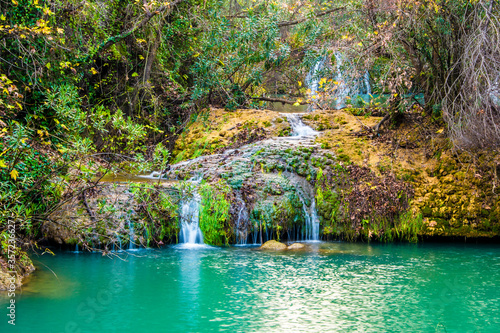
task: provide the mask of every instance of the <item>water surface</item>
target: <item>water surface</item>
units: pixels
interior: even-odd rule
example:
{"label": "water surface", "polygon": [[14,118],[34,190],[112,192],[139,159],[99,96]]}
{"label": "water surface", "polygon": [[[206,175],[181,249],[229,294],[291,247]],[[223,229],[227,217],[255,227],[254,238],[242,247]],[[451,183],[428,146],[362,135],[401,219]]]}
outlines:
{"label": "water surface", "polygon": [[172,247],[159,250],[145,250],[117,253],[121,257],[109,258],[96,254],[59,253],[55,256],[34,257],[39,269],[17,298],[17,324],[15,329],[7,325],[5,294],[0,300],[3,315],[0,324],[0,332],[307,332],[500,332],[500,245],[377,245],[334,243],[315,243],[311,251],[278,253],[254,251],[248,248]]}

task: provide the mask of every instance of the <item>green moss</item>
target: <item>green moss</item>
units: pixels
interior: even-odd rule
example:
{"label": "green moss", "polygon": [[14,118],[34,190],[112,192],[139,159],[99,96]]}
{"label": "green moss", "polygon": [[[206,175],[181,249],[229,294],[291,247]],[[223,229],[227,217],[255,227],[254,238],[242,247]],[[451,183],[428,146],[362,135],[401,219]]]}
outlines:
{"label": "green moss", "polygon": [[231,190],[227,183],[220,181],[212,185],[206,183],[201,185],[199,191],[201,198],[201,204],[199,222],[204,238],[206,244],[218,246],[228,245],[231,237],[229,222],[230,216],[229,212],[230,206],[229,196]]}

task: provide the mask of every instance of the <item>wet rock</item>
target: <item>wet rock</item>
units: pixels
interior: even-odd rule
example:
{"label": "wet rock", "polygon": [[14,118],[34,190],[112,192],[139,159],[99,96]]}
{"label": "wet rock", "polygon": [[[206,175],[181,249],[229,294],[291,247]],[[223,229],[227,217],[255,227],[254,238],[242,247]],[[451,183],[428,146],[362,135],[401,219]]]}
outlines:
{"label": "wet rock", "polygon": [[286,248],[289,250],[298,250],[305,249],[306,246],[304,244],[300,243],[294,243],[290,245]]}
{"label": "wet rock", "polygon": [[258,249],[263,250],[286,250],[287,248],[288,247],[284,244],[280,242],[273,240],[271,240],[266,242]]}

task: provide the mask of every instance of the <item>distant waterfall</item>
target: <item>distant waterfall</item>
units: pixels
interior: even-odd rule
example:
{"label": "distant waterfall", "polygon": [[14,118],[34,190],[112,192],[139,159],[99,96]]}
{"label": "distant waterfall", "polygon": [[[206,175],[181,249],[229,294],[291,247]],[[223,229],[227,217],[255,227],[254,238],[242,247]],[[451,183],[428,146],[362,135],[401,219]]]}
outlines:
{"label": "distant waterfall", "polygon": [[180,243],[191,244],[203,244],[203,235],[201,230],[199,226],[199,215],[201,198],[199,194],[195,193],[192,198],[182,203],[180,213],[181,226],[181,230],[179,239]]}
{"label": "distant waterfall", "polygon": [[292,129],[292,136],[296,136],[300,137],[305,136],[311,136],[319,134],[309,126],[303,123],[301,119],[302,114],[294,113],[288,113],[286,114],[285,114],[290,125]]}
{"label": "distant waterfall", "polygon": [[323,70],[326,59],[326,56],[318,60],[308,73],[306,77],[306,83],[308,87],[310,90],[309,96],[314,100],[315,100],[318,92],[319,87],[320,75],[319,75],[322,69]]}
{"label": "distant waterfall", "polygon": [[[367,69],[362,73],[352,69],[353,67],[341,52],[334,52],[335,62],[335,68],[328,68],[334,71],[334,74],[326,75],[325,73],[326,78],[330,79],[335,82],[334,90],[329,91],[327,98],[329,107],[336,109],[341,109],[354,102],[359,98],[368,103],[371,98],[371,93],[370,77]],[[309,96],[313,101],[317,100],[318,91],[320,90],[319,83],[321,79],[321,71],[325,69],[327,57],[321,57],[310,70],[306,77],[306,82],[310,91]]]}

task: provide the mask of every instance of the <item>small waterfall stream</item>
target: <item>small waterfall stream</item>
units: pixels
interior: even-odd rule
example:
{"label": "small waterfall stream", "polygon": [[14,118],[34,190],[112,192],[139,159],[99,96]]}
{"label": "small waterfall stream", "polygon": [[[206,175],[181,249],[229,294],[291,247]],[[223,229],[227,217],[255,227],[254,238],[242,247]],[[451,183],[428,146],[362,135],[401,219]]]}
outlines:
{"label": "small waterfall stream", "polygon": [[299,198],[302,202],[304,215],[305,219],[305,225],[301,235],[302,239],[298,240],[305,241],[319,241],[319,224],[320,224],[315,205],[314,197],[311,201],[310,207],[307,207],[305,198],[299,191]]}
{"label": "small waterfall stream", "polygon": [[285,114],[286,117],[289,122],[292,129],[292,136],[300,137],[309,136],[313,136],[318,134],[318,132],[314,130],[309,126],[303,123],[301,116],[304,114],[298,113],[289,113]]}
{"label": "small waterfall stream", "polygon": [[183,202],[181,206],[181,213],[180,217],[181,221],[181,230],[179,240],[180,243],[189,244],[203,244],[203,235],[201,230],[199,226],[199,214],[201,198],[199,194],[195,193],[192,198]]}
{"label": "small waterfall stream", "polygon": [[246,245],[247,243],[248,234],[246,230],[246,225],[249,220],[248,212],[245,201],[244,201],[239,192],[237,192],[236,200],[240,203],[240,208],[238,212],[238,217],[236,223],[236,228],[235,232],[237,240],[237,245]]}
{"label": "small waterfall stream", "polygon": [[[181,229],[179,237],[179,243],[193,245],[197,244],[198,245],[204,244],[202,232],[199,225],[199,216],[201,201],[201,197],[195,187],[192,197],[182,202],[181,201],[180,216]],[[190,179],[190,181],[196,188],[203,179],[201,174]]]}
{"label": "small waterfall stream", "polygon": [[135,240],[135,232],[133,220],[132,222],[130,218],[128,218],[129,237],[129,242],[128,249],[131,250],[135,249],[136,247],[134,242]]}

